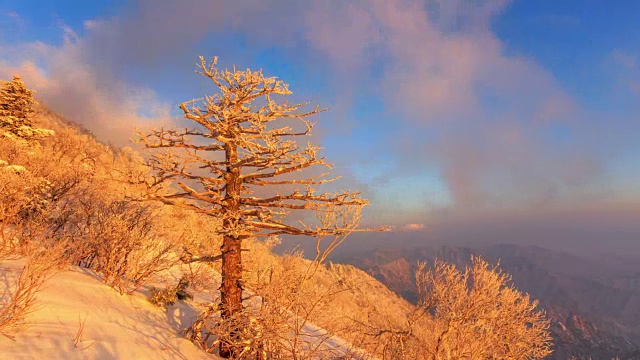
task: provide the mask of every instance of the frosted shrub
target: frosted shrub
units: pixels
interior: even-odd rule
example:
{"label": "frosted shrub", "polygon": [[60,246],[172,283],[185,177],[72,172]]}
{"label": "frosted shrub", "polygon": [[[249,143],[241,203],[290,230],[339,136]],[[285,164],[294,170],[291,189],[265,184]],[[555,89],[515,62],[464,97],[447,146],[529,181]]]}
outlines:
{"label": "frosted shrub", "polygon": [[46,179],[32,175],[26,167],[15,165],[0,166],[0,257],[9,257],[24,254],[24,247],[30,238],[20,236],[26,223],[33,222],[49,203],[49,188],[50,184]]}
{"label": "frosted shrub", "polygon": [[551,354],[551,337],[549,331],[550,322],[543,311],[539,310],[537,301],[517,290],[511,282],[510,276],[479,258],[473,257],[471,266],[461,269],[452,264],[436,261],[432,269],[421,263],[416,272],[416,282],[419,298],[417,307],[408,317],[405,326],[389,328],[384,319],[377,319],[378,325],[370,325],[362,331],[377,338],[382,346],[384,358],[403,359],[528,359],[541,359]]}
{"label": "frosted shrub", "polygon": [[123,201],[102,202],[86,199],[77,203],[79,207],[67,222],[65,231],[60,231],[71,237],[75,247],[75,253],[73,257],[77,259],[77,265],[93,269],[103,277],[105,283],[119,291],[121,294],[130,293],[141,287],[145,282],[158,273],[171,267],[177,261],[172,254],[175,245],[160,238],[158,234],[153,230],[153,216],[150,208]]}

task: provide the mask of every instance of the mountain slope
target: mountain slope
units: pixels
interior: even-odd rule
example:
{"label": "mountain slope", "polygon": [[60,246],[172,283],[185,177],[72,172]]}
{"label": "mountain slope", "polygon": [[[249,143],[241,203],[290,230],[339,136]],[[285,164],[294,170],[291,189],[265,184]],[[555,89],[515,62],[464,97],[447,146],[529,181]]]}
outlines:
{"label": "mountain slope", "polygon": [[[219,359],[216,355],[206,353],[184,337],[183,330],[189,326],[202,309],[202,304],[209,304],[217,292],[188,290],[194,295],[193,301],[180,301],[163,309],[153,305],[147,300],[148,289],[139,290],[130,295],[121,295],[102,282],[99,275],[92,271],[71,265],[68,269],[54,275],[37,294],[37,302],[33,312],[27,315],[27,328],[17,333],[14,340],[0,335],[0,359],[101,359]],[[374,359],[363,351],[333,333],[307,321],[304,325],[302,341],[318,348],[312,351],[320,355],[311,358]],[[4,275],[4,283],[0,288],[0,304],[15,284],[25,261],[13,260],[0,263],[0,270]],[[157,285],[175,282],[184,275],[182,269],[178,266],[156,278]],[[220,275],[214,271],[210,271],[215,283],[214,289],[220,285]],[[256,306],[260,297],[254,297],[244,306]]]}
{"label": "mountain slope", "polygon": [[[105,281],[106,274],[76,268],[74,273],[60,272],[39,296],[43,307],[26,320],[44,324],[18,334],[16,343],[0,336],[0,358],[42,357],[65,358],[163,358],[163,353],[154,353],[165,339],[169,342],[164,351],[172,351],[177,358],[183,358],[181,346],[194,347],[177,332],[189,325],[200,310],[196,304],[187,308],[179,307],[165,313],[149,304],[142,293],[135,293],[134,297],[121,296],[100,281]],[[122,204],[130,196],[144,190],[126,185],[129,174],[144,174],[145,170],[137,153],[130,149],[120,149],[102,144],[85,130],[43,107],[38,107],[34,121],[38,126],[54,130],[54,134],[35,143],[27,152],[11,140],[0,139],[0,159],[11,165],[18,165],[63,191],[47,191],[48,201],[42,211],[50,214],[44,222],[24,221],[24,227],[42,232],[30,233],[29,243],[48,254],[49,246],[38,247],[38,243],[47,244],[52,238],[47,229],[61,229],[60,224],[81,230],[63,238],[73,240],[72,246],[61,242],[66,249],[79,249],[83,246],[96,246],[86,253],[94,254],[97,247],[114,245],[125,237],[113,230],[125,228],[121,223],[108,221],[119,218],[123,211],[103,212],[111,204]],[[360,323],[367,323],[371,312],[392,319],[394,325],[402,324],[413,307],[363,271],[350,266],[334,265],[320,266],[308,277],[315,266],[297,254],[282,256],[274,255],[267,241],[247,241],[243,242],[243,274],[247,291],[270,298],[274,308],[294,308],[300,316],[295,325],[314,323],[321,331],[320,340],[339,350],[356,347],[376,352],[379,346],[377,337],[363,335],[360,330]],[[218,254],[221,245],[220,222],[212,217],[165,206],[157,208],[149,225],[154,230],[151,244],[174,243],[177,259],[185,248],[192,257],[206,257]],[[271,306],[265,306],[260,314],[274,321],[265,324],[277,333],[272,343],[289,345],[291,312],[270,311]],[[198,301],[208,304],[217,300],[219,281],[208,279],[198,279],[200,290],[207,292],[207,297]],[[0,297],[10,297],[17,269],[0,273],[7,276]],[[133,269],[148,257],[140,256],[118,264],[117,269]],[[85,316],[87,317],[83,343],[76,347],[72,342]],[[30,252],[7,248],[11,258],[21,257]],[[10,193],[24,193],[22,183],[16,182]],[[95,212],[100,212],[101,228],[87,219],[96,219]],[[65,261],[90,266],[88,261],[79,261],[72,257]],[[111,332],[124,333],[125,338],[110,336]],[[153,250],[138,246],[139,254]],[[4,252],[0,258],[0,267],[5,265]],[[0,311],[5,307],[0,298]],[[38,346],[25,346],[32,341]],[[139,284],[150,285],[146,279]],[[128,340],[139,344],[129,346]],[[116,250],[99,253],[111,254]]]}

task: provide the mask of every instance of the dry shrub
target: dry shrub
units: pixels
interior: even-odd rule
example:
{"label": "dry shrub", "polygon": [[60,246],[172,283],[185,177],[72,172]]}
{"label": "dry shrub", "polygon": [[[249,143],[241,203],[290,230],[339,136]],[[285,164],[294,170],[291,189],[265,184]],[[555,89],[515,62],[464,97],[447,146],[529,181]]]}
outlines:
{"label": "dry shrub", "polygon": [[171,267],[177,261],[176,256],[172,253],[175,247],[173,242],[162,239],[156,225],[157,221],[152,207],[117,199],[113,193],[102,194],[96,187],[82,185],[51,206],[42,216],[42,221],[29,223],[29,237],[40,242],[65,242],[69,244],[65,256],[77,265],[95,270],[102,277],[104,282],[122,294],[134,292],[155,275]]}
{"label": "dry shrub", "polygon": [[211,291],[219,285],[221,268],[219,263],[220,257],[214,253],[219,249],[222,242],[222,236],[218,234],[222,223],[217,218],[196,213],[176,207],[163,207],[159,219],[170,219],[170,221],[163,221],[165,237],[177,239],[176,243],[184,265],[183,269],[189,282],[189,286],[197,291]]}
{"label": "dry shrub", "polygon": [[314,286],[311,282],[314,276],[306,277],[304,267],[315,266],[315,264],[304,261],[300,253],[296,253],[280,258],[281,262],[264,268],[263,273],[256,273],[252,280],[255,291],[262,296],[256,298],[256,317],[260,320],[265,336],[264,347],[272,357],[279,358],[297,357],[302,358],[318,358],[324,352],[331,351],[324,344],[333,334],[325,331],[320,331],[310,323],[315,312],[323,312],[332,307],[332,301],[336,293],[344,290],[336,286],[330,286],[326,288]]}
{"label": "dry shrub", "polygon": [[[354,315],[357,306],[354,302],[355,286],[361,282],[354,279],[344,280],[333,267],[326,267],[303,258],[300,252],[279,256],[273,254],[270,249],[279,242],[275,237],[264,242],[256,241],[246,241],[247,251],[244,259],[245,269],[244,279],[246,288],[245,308],[241,314],[222,320],[220,316],[220,308],[216,298],[200,315],[193,325],[187,331],[187,336],[206,351],[211,353],[222,342],[230,346],[240,359],[261,358],[279,359],[366,358],[360,350],[350,349],[350,345],[342,343],[337,346],[334,342],[335,334],[346,334],[353,322],[347,315]],[[350,308],[345,313],[344,308]]]}
{"label": "dry shrub", "polygon": [[122,182],[122,175],[147,171],[129,148],[119,151],[98,143],[93,136],[71,126],[42,107],[36,106],[29,119],[31,125],[53,129],[52,136],[26,140],[13,137],[0,137],[0,258],[16,258],[27,254],[31,248],[46,248],[54,244],[69,244],[63,256],[74,263],[92,268],[102,276],[105,282],[122,293],[128,293],[140,287],[151,277],[175,263],[177,258],[172,252],[174,239],[165,240],[161,238],[162,227],[153,216],[155,209],[124,201],[127,196],[140,190]]}
{"label": "dry shrub", "polygon": [[[246,291],[249,296],[245,301],[245,309],[241,312],[225,319],[220,318],[221,309],[219,296],[214,299],[187,330],[187,337],[202,347],[206,351],[212,354],[221,342],[225,342],[238,359],[265,358],[268,353],[270,358],[277,359],[284,351],[284,340],[291,331],[288,321],[292,318],[287,308],[281,308],[275,303],[265,299],[252,292]],[[255,274],[259,283],[252,282],[252,288],[257,288],[261,285],[266,286],[275,278],[267,273],[274,271],[273,263],[265,262],[269,259],[263,259],[262,272]],[[295,287],[295,281],[289,276],[287,283],[287,288]],[[283,293],[279,291],[278,295],[271,293],[276,298]],[[266,290],[262,288],[258,290]]]}
{"label": "dry shrub", "polygon": [[[361,323],[367,323],[372,316],[377,313],[388,315],[394,325],[400,325],[412,309],[411,305],[366,273],[349,265],[342,265],[330,263],[326,265],[304,259],[300,252],[281,256],[274,255],[270,250],[276,242],[272,241],[262,242],[247,242],[249,250],[245,258],[246,272],[245,277],[247,286],[267,301],[260,302],[262,312],[270,311],[271,323],[285,325],[287,330],[280,335],[280,350],[292,357],[295,352],[303,353],[300,348],[309,347],[315,351],[315,355],[333,354],[328,345],[336,336],[348,342],[340,346],[348,353],[340,356],[366,358],[361,349],[373,354],[379,353],[378,340],[363,333]],[[287,321],[282,321],[284,313],[279,313],[274,309],[287,309]],[[326,332],[315,331],[316,326]],[[269,307],[269,301],[276,306]],[[267,327],[277,329],[277,325]]]}
{"label": "dry shrub", "polygon": [[33,175],[25,166],[10,165],[6,164],[0,164],[0,258],[8,258],[23,255],[24,239],[19,236],[25,225],[38,213],[48,205],[48,193],[49,183],[46,179]]}
{"label": "dry shrub", "polygon": [[210,291],[218,286],[216,286],[220,281],[220,277],[217,272],[212,272],[212,264],[208,263],[189,263],[184,267],[186,276],[189,281],[189,287],[199,292],[206,291]]}
{"label": "dry shrub", "polygon": [[105,283],[119,291],[121,294],[130,293],[138,289],[159,272],[169,269],[177,261],[173,254],[174,244],[161,239],[159,235],[153,228],[154,221],[152,209],[137,204],[124,201],[114,201],[106,203],[96,202],[80,203],[81,211],[73,222],[74,227],[68,228],[65,235],[72,239],[76,253],[74,257],[78,259],[77,264],[94,270],[102,276]]}
{"label": "dry shrub", "polygon": [[52,231],[65,220],[60,209],[76,195],[72,192],[84,184],[85,186],[93,180],[93,173],[86,167],[86,154],[93,152],[78,146],[61,148],[55,147],[57,143],[77,144],[73,141],[76,134],[72,131],[62,131],[55,136],[27,142],[9,138],[0,138],[0,191],[0,236],[2,236],[2,251],[7,257],[25,254],[20,248],[29,247],[27,243],[47,239]]}
{"label": "dry shrub", "polygon": [[[271,237],[264,241],[245,239],[243,243],[243,268],[242,285],[245,290],[244,307],[243,312],[223,320],[220,315],[221,309],[217,299],[203,311],[193,325],[187,331],[188,337],[209,352],[213,352],[216,346],[222,343],[235,354],[243,358],[258,358],[266,356],[275,359],[297,358],[301,359],[330,358],[364,358],[361,351],[350,349],[348,344],[333,345],[334,336],[338,334],[353,343],[364,344],[364,337],[357,333],[353,318],[365,320],[367,310],[360,308],[362,304],[357,302],[363,280],[357,278],[362,272],[349,279],[345,268],[336,266],[326,267],[321,264],[326,258],[348,235],[348,231],[337,236],[325,238],[317,244],[317,256],[311,261],[304,259],[301,252],[280,257],[273,254],[271,249],[280,242],[277,237]],[[324,228],[352,228],[358,222],[360,212],[355,207],[339,212],[322,212],[320,222]],[[372,282],[384,289],[384,295],[390,295],[390,291],[367,276],[366,290],[370,288]],[[197,247],[193,239],[187,247],[200,252],[207,251]],[[219,237],[212,236],[206,240],[220,242]],[[392,301],[380,304],[398,306]],[[214,264],[215,269],[220,269],[219,264]],[[403,304],[397,297],[393,299]]]}
{"label": "dry shrub", "polygon": [[[162,216],[171,220],[171,227],[166,230],[169,236],[178,239],[184,251],[187,263],[197,263],[192,259],[212,258],[212,252],[217,252],[220,248],[222,241],[221,229],[222,225],[221,220],[215,217],[196,213],[177,207],[164,207]],[[214,266],[219,263],[210,261],[201,263],[207,263]],[[215,268],[220,272],[220,266]]]}
{"label": "dry shrub", "polygon": [[[234,352],[236,359],[267,359],[267,354],[263,347],[263,342],[265,339],[259,319],[249,311],[244,311],[222,320],[220,316],[221,310],[220,306],[214,301],[203,311],[198,316],[194,322],[189,328],[185,330],[187,338],[195,343],[208,353],[213,353],[222,342],[228,345],[230,350]],[[270,354],[273,359],[277,358]]]}
{"label": "dry shrub", "polygon": [[12,339],[15,333],[29,326],[27,316],[37,309],[37,300],[36,295],[42,288],[43,284],[68,263],[64,256],[63,257],[65,244],[57,244],[48,249],[32,249],[32,253],[27,259],[26,265],[24,266],[14,284],[10,284],[14,281],[7,280],[5,292],[0,299],[0,333]]}

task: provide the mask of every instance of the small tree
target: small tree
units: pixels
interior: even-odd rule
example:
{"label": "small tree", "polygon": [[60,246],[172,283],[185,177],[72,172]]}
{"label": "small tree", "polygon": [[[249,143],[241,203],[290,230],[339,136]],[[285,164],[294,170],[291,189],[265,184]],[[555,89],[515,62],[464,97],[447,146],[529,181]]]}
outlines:
{"label": "small tree", "polygon": [[421,307],[430,311],[435,322],[437,336],[431,357],[433,359],[468,357],[474,359],[542,359],[551,353],[551,336],[549,332],[549,321],[544,312],[538,308],[538,301],[519,291],[512,283],[509,275],[491,266],[479,257],[472,257],[470,266],[461,271],[454,265],[437,260],[433,269],[427,270],[425,264],[421,264],[416,272],[416,283]]}
{"label": "small tree", "polygon": [[416,307],[408,316],[404,325],[394,325],[386,318],[375,318],[364,326],[363,333],[375,337],[381,346],[383,359],[428,359],[432,360],[447,359],[542,359],[551,354],[552,339],[549,331],[550,321],[538,306],[538,302],[514,287],[510,276],[478,257],[473,257],[470,265],[461,270],[454,265],[437,260],[432,268],[427,268],[426,263],[420,263],[416,272],[416,283],[418,291],[418,302]]}
{"label": "small tree", "polygon": [[[332,167],[318,155],[319,148],[310,143],[302,149],[294,139],[310,135],[313,125],[307,118],[323,111],[317,107],[309,112],[300,111],[306,104],[290,104],[285,101],[277,102],[276,97],[291,94],[286,84],[272,77],[265,77],[261,71],[218,70],[216,57],[209,65],[201,56],[198,73],[211,80],[219,92],[201,99],[193,100],[179,105],[185,118],[194,122],[196,127],[192,129],[162,129],[140,134],[139,142],[149,149],[159,149],[148,158],[147,165],[157,173],[149,184],[149,198],[222,219],[223,243],[220,250],[222,259],[221,312],[222,319],[232,319],[242,311],[242,241],[247,238],[286,234],[316,237],[335,236],[327,251],[331,250],[357,227],[361,207],[368,203],[355,192],[317,193],[314,187],[334,180],[325,175],[297,177],[291,176],[313,166]],[[292,210],[312,210],[318,212],[320,221],[316,224],[287,222],[286,217]],[[220,346],[220,355],[224,357],[235,356],[231,342],[235,341],[232,333],[231,340],[223,340]],[[160,185],[173,180],[177,181],[178,191],[168,191]],[[347,207],[349,211],[339,212]]]}
{"label": "small tree", "polygon": [[428,312],[434,321],[435,341],[431,343],[429,354],[431,359],[451,358],[494,359],[541,359],[551,354],[551,337],[549,331],[550,322],[543,311],[538,309],[538,301],[516,289],[511,282],[511,277],[498,269],[490,267],[487,262],[477,257],[472,257],[472,264],[460,272],[455,265],[436,260],[433,269],[428,270],[423,262],[416,271],[416,280],[419,296],[419,307]]}
{"label": "small tree", "polygon": [[36,103],[33,96],[34,90],[27,89],[20,76],[15,75],[12,81],[4,83],[0,89],[0,130],[3,130],[4,135],[10,137],[16,137],[27,139],[48,136],[54,133],[50,130],[35,128],[32,125],[32,118],[34,111],[33,107]]}
{"label": "small tree", "polygon": [[35,103],[33,96],[34,91],[26,88],[25,84],[19,75],[15,75],[12,81],[4,83],[0,91],[0,116],[4,118],[10,116],[16,118],[16,126],[26,125],[30,125],[29,119],[33,113],[33,109],[32,107]]}

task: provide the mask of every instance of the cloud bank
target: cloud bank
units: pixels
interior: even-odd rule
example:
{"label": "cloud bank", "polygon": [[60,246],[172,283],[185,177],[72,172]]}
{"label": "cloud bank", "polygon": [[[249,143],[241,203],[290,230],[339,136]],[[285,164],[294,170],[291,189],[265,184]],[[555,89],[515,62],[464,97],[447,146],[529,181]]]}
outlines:
{"label": "cloud bank", "polygon": [[[538,207],[587,203],[616,197],[607,180],[609,161],[633,141],[622,135],[630,130],[621,119],[615,126],[603,126],[600,117],[585,113],[582,105],[549,72],[530,58],[508,53],[505,45],[494,33],[490,24],[510,6],[507,0],[412,0],[306,1],[190,0],[179,2],[167,0],[139,0],[126,5],[116,17],[87,19],[82,38],[67,28],[62,46],[34,43],[9,51],[14,54],[0,68],[1,76],[19,70],[53,109],[87,126],[102,138],[122,144],[130,135],[132,126],[171,120],[171,105],[185,98],[170,99],[143,85],[139,78],[152,79],[174,68],[187,73],[198,55],[221,55],[224,62],[254,58],[258,52],[270,51],[301,67],[308,76],[321,73],[327,84],[322,96],[337,106],[336,114],[356,114],[349,127],[323,130],[324,140],[334,140],[342,155],[339,165],[355,164],[374,173],[369,182],[376,192],[385,192],[389,184],[424,176],[424,183],[442,182],[449,200],[445,213],[521,207]],[[363,130],[372,132],[358,150],[356,138]],[[637,63],[620,55],[617,60],[625,66],[637,67]],[[414,214],[405,230],[424,222]],[[364,107],[380,109],[374,113],[356,115]],[[380,169],[379,158],[392,165]],[[417,190],[407,185],[406,198]],[[384,213],[385,204],[378,204],[377,212]],[[425,209],[430,209],[429,199],[425,198]]]}

